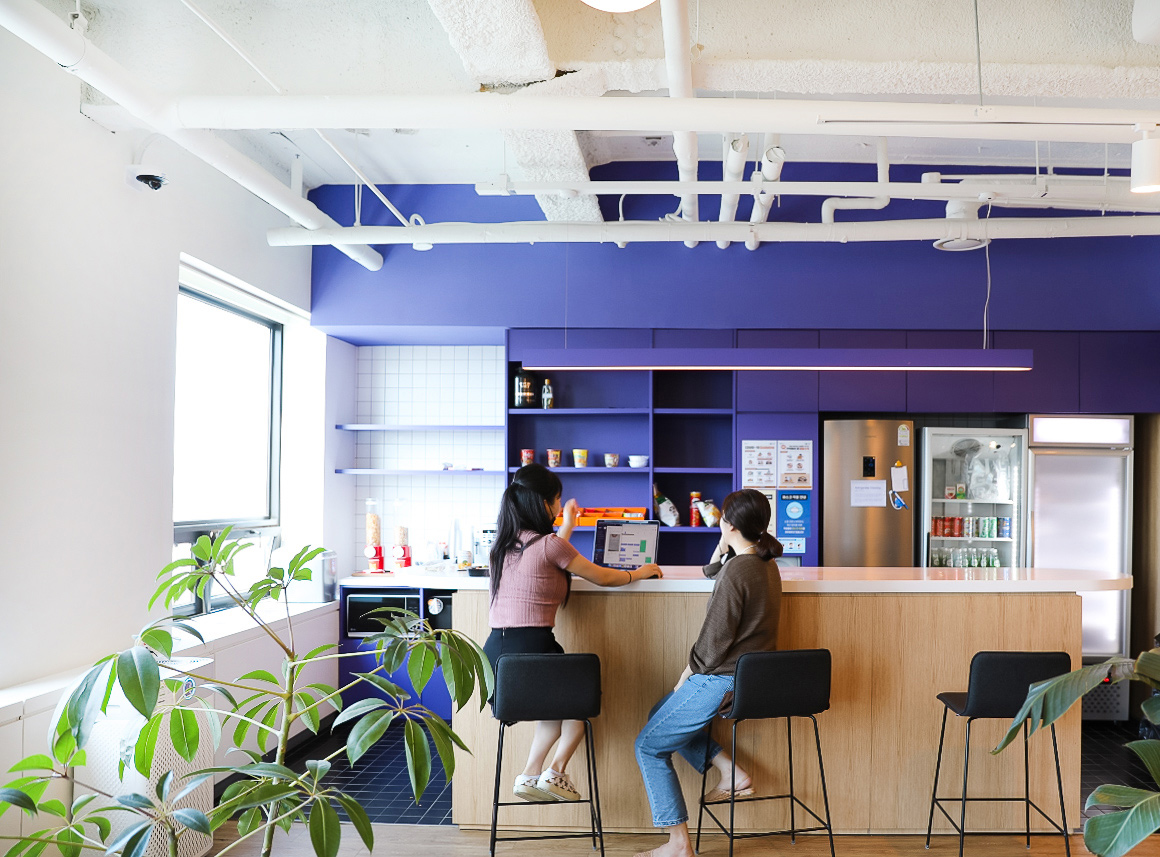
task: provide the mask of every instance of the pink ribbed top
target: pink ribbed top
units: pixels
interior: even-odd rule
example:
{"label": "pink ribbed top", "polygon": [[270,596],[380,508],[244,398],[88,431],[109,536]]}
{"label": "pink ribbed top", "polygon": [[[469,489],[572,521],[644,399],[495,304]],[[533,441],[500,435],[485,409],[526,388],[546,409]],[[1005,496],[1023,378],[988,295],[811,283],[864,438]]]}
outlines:
{"label": "pink ribbed top", "polygon": [[536,533],[525,531],[520,534],[520,541],[528,546],[522,551],[510,551],[505,558],[499,588],[489,610],[489,627],[494,628],[537,627],[553,627],[557,609],[567,594],[566,568],[579,553],[571,544],[554,534],[539,537]]}

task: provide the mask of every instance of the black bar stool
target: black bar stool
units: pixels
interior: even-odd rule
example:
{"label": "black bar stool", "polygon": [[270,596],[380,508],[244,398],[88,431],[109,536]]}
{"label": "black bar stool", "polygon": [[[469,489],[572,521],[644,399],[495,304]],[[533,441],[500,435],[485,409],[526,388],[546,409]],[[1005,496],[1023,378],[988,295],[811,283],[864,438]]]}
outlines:
{"label": "black bar stool", "polygon": [[[1024,797],[967,797],[971,725],[975,719],[998,719],[1011,720],[1019,713],[1031,685],[1071,671],[1071,658],[1066,652],[1016,652],[986,651],[976,653],[971,662],[967,692],[947,692],[936,695],[944,707],[926,842],[929,849],[935,806],[939,809],[959,835],[959,856],[963,856],[965,836],[965,809],[968,801],[999,802],[1023,802],[1025,806],[1026,844],[1030,849],[1030,812],[1033,808],[1057,831],[1063,835],[1066,855],[1071,857],[1055,726],[1050,726],[1060,803],[1062,825],[1058,824],[1029,798],[1028,722],[1023,722],[1025,790]],[[967,718],[962,793],[962,797],[937,797],[938,784],[948,711]],[[942,805],[944,801],[961,803],[960,818],[957,823]]]}
{"label": "black bar stool", "polygon": [[[819,732],[815,715],[828,710],[831,684],[831,652],[826,649],[814,649],[751,653],[743,655],[737,662],[732,709],[723,717],[733,720],[731,757],[733,761],[729,800],[705,801],[705,790],[709,761],[707,745],[698,819],[696,848],[699,852],[703,814],[707,813],[729,839],[729,856],[733,856],[734,840],[788,833],[796,844],[796,833],[828,831],[831,856],[835,853]],[[738,726],[743,720],[785,718],[787,730],[789,794],[738,798],[735,793],[737,734]],[[813,724],[825,813],[824,820],[796,796],[794,789],[792,744],[792,717],[808,717]],[[782,799],[789,800],[790,828],[754,833],[737,834],[734,830],[735,804]],[[800,807],[818,822],[818,826],[803,828],[796,827],[795,805]],[[716,816],[711,807],[729,803],[729,823],[727,828]]]}
{"label": "black bar stool", "polygon": [[[600,714],[601,694],[600,662],[597,654],[505,654],[498,659],[493,710],[494,716],[500,721],[490,842],[490,854],[494,857],[496,842],[547,839],[592,838],[593,848],[599,843],[600,853],[604,857],[604,844],[596,769],[592,751],[593,737],[591,718]],[[585,754],[589,798],[578,801],[567,801],[567,805],[587,803],[590,808],[591,832],[497,838],[498,809],[502,806],[545,806],[547,802],[528,803],[523,801],[500,802],[502,758],[506,728],[516,722],[578,720],[585,723]]]}

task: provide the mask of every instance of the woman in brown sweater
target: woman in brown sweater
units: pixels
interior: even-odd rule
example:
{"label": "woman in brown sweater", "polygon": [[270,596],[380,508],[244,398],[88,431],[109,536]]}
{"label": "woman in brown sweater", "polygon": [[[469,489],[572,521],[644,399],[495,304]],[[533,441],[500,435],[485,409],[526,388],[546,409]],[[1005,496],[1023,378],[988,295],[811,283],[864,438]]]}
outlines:
{"label": "woman in brown sweater", "polygon": [[[691,857],[693,851],[687,825],[688,815],[672,761],[672,753],[678,753],[699,772],[703,771],[708,742],[710,763],[722,773],[721,784],[709,798],[727,796],[731,761],[723,749],[709,738],[706,727],[717,713],[727,694],[732,692],[737,660],[747,652],[776,650],[781,591],[781,580],[775,559],[782,554],[782,545],[767,531],[771,517],[769,501],[760,491],[746,489],[729,494],[722,503],[721,539],[710,564],[703,571],[715,584],[700,633],[689,655],[688,664],[676,685],[652,710],[649,720],[636,739],[635,749],[652,812],[653,827],[668,828],[669,842],[637,857]],[[750,776],[738,767],[735,775],[738,794],[752,794]]]}

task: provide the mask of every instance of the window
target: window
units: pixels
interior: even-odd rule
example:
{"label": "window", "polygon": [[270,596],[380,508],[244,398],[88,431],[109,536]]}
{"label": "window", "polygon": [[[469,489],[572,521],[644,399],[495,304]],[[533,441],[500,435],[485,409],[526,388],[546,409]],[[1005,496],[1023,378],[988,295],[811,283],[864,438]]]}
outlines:
{"label": "window", "polygon": [[[213,535],[227,526],[256,545],[242,552],[236,565],[236,586],[241,593],[265,573],[270,552],[277,544],[279,519],[279,468],[282,373],[282,325],[231,306],[219,300],[182,288],[178,297],[174,426],[174,479],[173,502],[175,556],[188,556],[189,547],[201,534]],[[190,612],[203,612],[230,604],[225,592],[210,593],[183,606]]]}

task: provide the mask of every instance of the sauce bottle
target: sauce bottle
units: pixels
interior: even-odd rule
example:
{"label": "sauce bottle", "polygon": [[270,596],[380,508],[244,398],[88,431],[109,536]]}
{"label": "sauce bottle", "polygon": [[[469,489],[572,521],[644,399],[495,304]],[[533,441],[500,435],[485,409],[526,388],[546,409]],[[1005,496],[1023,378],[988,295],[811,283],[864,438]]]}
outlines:
{"label": "sauce bottle", "polygon": [[554,399],[553,390],[549,379],[546,377],[541,391],[542,407],[544,409],[552,409],[554,406]]}
{"label": "sauce bottle", "polygon": [[695,527],[703,525],[699,504],[701,499],[701,492],[693,490],[690,494],[690,525]]}

